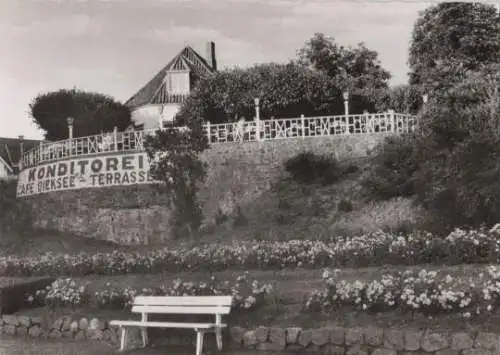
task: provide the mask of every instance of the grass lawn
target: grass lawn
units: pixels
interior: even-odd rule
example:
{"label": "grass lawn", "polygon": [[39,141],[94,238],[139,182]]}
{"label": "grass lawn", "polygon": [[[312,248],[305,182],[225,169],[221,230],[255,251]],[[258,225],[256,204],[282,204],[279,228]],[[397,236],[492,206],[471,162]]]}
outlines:
{"label": "grass lawn", "polygon": [[112,242],[87,238],[69,233],[65,233],[54,231],[36,230],[28,232],[24,235],[17,234],[7,237],[0,235],[0,256],[19,256],[40,255],[41,253],[50,252],[54,254],[75,254],[80,252],[95,253],[100,253],[111,252],[116,250],[133,252],[136,251],[145,251],[172,246],[178,248],[183,246],[190,247],[198,243],[194,241],[173,241],[160,246],[154,245],[133,245],[135,246],[120,245]]}
{"label": "grass lawn", "polygon": [[[305,328],[312,328],[329,325],[354,326],[365,326],[378,325],[382,327],[393,327],[417,329],[428,328],[439,330],[483,330],[500,332],[500,314],[488,317],[482,316],[467,321],[458,314],[440,315],[430,318],[420,314],[403,313],[399,311],[376,313],[359,312],[346,308],[342,308],[331,314],[310,314],[301,312],[301,305],[304,298],[315,288],[322,289],[323,283],[321,276],[323,270],[297,270],[265,271],[250,271],[249,277],[265,283],[272,283],[277,291],[271,295],[269,304],[253,313],[233,317],[229,320],[231,324],[249,327],[260,325],[273,326],[297,326]],[[92,276],[77,278],[79,282],[87,283],[91,292],[99,291],[108,283],[113,286],[123,288],[130,286],[140,288],[157,286],[180,277],[184,281],[196,281],[207,280],[211,274],[200,272],[187,272],[176,274],[102,276]],[[485,270],[485,265],[437,266],[428,266],[427,269],[441,272],[443,277],[449,274],[466,284],[478,279],[478,275]],[[344,269],[340,271],[339,278],[346,280],[365,280],[378,279],[385,273],[395,270],[419,269],[426,266],[415,266],[417,267]],[[100,317],[108,319],[127,319],[132,316],[125,311],[92,309],[62,309],[52,312],[53,317],[70,314],[79,317]],[[224,271],[213,273],[219,280],[234,280],[241,272]],[[35,315],[47,314],[47,310],[40,308],[19,311],[18,314]]]}

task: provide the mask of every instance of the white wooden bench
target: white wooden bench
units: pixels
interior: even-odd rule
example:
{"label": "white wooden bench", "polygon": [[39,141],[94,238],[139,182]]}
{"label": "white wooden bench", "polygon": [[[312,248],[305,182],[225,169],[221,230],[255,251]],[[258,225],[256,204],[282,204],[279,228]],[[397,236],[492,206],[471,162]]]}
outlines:
{"label": "white wooden bench", "polygon": [[[222,315],[226,315],[230,313],[233,296],[169,296],[138,296],[134,300],[131,312],[141,314],[141,321],[127,320],[112,320],[109,325],[119,326],[121,331],[120,351],[124,351],[127,328],[134,327],[139,327],[141,331],[143,346],[147,346],[147,327],[165,328],[192,329],[197,333],[196,344],[196,355],[201,355],[203,347],[204,335],[207,332],[215,332],[218,351],[222,350],[222,329],[228,325],[222,323]],[[215,322],[211,323],[200,323],[148,321],[148,315],[155,314],[171,315],[175,314],[198,315],[215,315]]]}

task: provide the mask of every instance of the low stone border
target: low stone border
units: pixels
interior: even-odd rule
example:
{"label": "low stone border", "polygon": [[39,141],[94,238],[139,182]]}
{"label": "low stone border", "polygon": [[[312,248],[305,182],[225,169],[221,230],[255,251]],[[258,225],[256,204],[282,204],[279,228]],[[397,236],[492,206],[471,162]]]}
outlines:
{"label": "low stone border", "polygon": [[[428,331],[416,331],[375,328],[352,328],[332,327],[315,329],[260,327],[250,330],[239,327],[232,327],[226,335],[228,341],[225,345],[232,349],[253,349],[266,351],[309,352],[336,355],[417,355],[424,354],[447,355],[483,355],[500,353],[500,334],[483,332],[471,333],[448,333]],[[118,341],[118,328],[109,326],[107,321],[96,319],[61,317],[53,321],[39,317],[3,315],[0,321],[0,334],[29,337],[85,339],[108,342],[116,345]],[[186,345],[194,342],[194,337],[175,335],[160,343],[175,345]],[[127,347],[136,347],[141,343],[139,328],[131,331]]]}

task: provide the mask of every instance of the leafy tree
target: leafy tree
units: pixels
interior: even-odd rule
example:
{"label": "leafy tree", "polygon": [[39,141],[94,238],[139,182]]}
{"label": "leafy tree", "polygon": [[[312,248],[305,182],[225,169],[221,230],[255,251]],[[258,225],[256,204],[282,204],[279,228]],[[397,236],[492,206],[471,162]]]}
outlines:
{"label": "leafy tree", "polygon": [[335,87],[343,91],[349,91],[350,95],[355,99],[350,106],[353,113],[361,113],[365,110],[373,112],[376,108],[377,103],[385,93],[388,87],[388,82],[391,76],[389,72],[384,69],[379,61],[377,52],[369,49],[361,42],[356,48],[345,47],[336,43],[334,38],[325,36],[323,33],[316,33],[298,52],[298,63],[320,72],[324,73],[333,80]]}
{"label": "leafy tree", "polygon": [[276,117],[296,117],[301,114],[308,115],[320,115],[335,112],[342,113],[343,107],[341,95],[328,77],[293,63],[283,64],[270,63],[257,65],[246,69],[237,68],[220,71],[202,79],[190,96],[183,105],[177,118],[181,123],[190,117],[199,116],[212,123],[233,122],[243,116],[248,119],[255,117],[255,109],[254,98],[260,98],[261,116],[265,118]]}
{"label": "leafy tree", "polygon": [[200,158],[200,153],[208,148],[208,142],[202,127],[202,120],[200,116],[191,116],[187,121],[187,130],[180,130],[169,128],[162,130],[157,130],[154,135],[147,138],[145,144],[145,148],[151,163],[150,171],[153,178],[161,182],[158,187],[161,193],[165,194],[173,210],[171,217],[171,229],[175,237],[185,237],[198,230],[203,218],[201,208],[197,200],[198,185],[203,181],[206,175],[206,167]]}
{"label": "leafy tree", "polygon": [[45,138],[49,140],[60,140],[68,138],[68,129],[67,118],[70,117],[74,118],[74,137],[92,135],[112,131],[115,126],[120,130],[124,130],[132,124],[131,115],[129,108],[110,97],[99,93],[87,92],[76,89],[67,90],[62,88],[61,90],[38,95],[30,104],[31,116],[38,127],[45,131]]}
{"label": "leafy tree", "polygon": [[479,227],[485,224],[490,225],[497,223],[500,212],[500,188],[498,182],[500,178],[500,139],[495,132],[486,130],[481,132],[474,132],[466,139],[456,144],[453,150],[444,149],[436,152],[415,174],[416,197],[418,202],[428,211],[433,221],[438,222],[440,226],[450,229],[457,227]]}
{"label": "leafy tree", "polygon": [[435,90],[448,89],[465,77],[469,71],[479,71],[486,65],[499,62],[500,46],[500,19],[494,7],[490,5],[480,3],[442,2],[423,11],[414,26],[409,52],[410,76],[410,83],[423,86],[425,91],[431,92]]}
{"label": "leafy tree", "polygon": [[406,113],[416,115],[420,110],[423,104],[422,91],[419,86],[406,84],[394,86],[388,89],[385,95],[380,95],[380,99],[377,103],[377,111],[387,111],[388,109],[392,109],[399,113]]}
{"label": "leafy tree", "polygon": [[488,65],[482,72],[471,72],[465,76],[464,81],[453,85],[451,89],[431,98],[419,114],[422,131],[409,136],[388,139],[380,148],[380,152],[375,159],[374,170],[365,184],[376,197],[387,198],[398,196],[414,196],[417,202],[426,209],[434,227],[438,226],[441,232],[446,232],[457,226],[479,227],[483,224],[492,224],[500,213],[500,189],[496,182],[500,177],[500,108],[497,89],[500,84],[499,65]]}
{"label": "leafy tree", "polygon": [[419,120],[424,134],[437,144],[438,149],[445,149],[452,150],[456,144],[470,138],[472,134],[482,132],[486,130],[497,132],[499,125],[499,112],[498,87],[500,83],[500,77],[499,72],[500,64],[487,65],[481,72],[469,72],[461,82],[455,84],[449,89],[431,98],[427,105],[423,109]]}

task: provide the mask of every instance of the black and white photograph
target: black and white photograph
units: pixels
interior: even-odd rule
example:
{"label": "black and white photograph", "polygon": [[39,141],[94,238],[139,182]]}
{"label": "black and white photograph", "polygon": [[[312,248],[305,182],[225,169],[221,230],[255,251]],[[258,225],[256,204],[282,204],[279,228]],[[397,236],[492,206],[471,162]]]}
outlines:
{"label": "black and white photograph", "polygon": [[500,1],[318,0],[0,0],[0,355],[309,355],[500,355]]}

